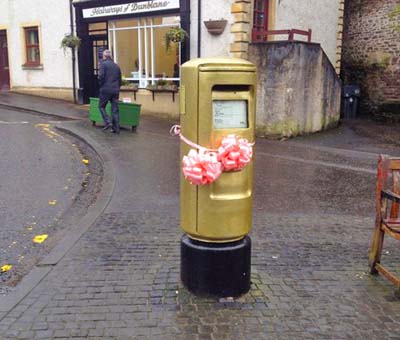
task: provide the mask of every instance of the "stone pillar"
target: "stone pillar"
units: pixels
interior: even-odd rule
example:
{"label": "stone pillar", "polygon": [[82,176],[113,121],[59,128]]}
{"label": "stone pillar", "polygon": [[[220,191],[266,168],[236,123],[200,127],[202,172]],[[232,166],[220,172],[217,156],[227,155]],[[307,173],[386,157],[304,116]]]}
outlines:
{"label": "stone pillar", "polygon": [[234,17],[234,22],[231,27],[231,32],[233,35],[233,42],[230,46],[230,52],[231,56],[244,59],[248,59],[248,48],[250,40],[250,36],[251,28],[250,30],[251,14],[251,0],[237,0],[231,7],[231,12]]}
{"label": "stone pillar", "polygon": [[339,9],[338,26],[337,33],[336,50],[336,54],[335,69],[337,74],[340,74],[341,66],[342,45],[343,34],[344,18],[344,1],[346,0],[339,0]]}

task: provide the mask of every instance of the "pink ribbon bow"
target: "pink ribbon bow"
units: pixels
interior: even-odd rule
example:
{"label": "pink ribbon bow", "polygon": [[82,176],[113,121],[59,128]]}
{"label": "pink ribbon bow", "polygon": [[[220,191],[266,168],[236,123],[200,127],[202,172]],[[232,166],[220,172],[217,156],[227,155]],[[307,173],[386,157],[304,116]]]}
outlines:
{"label": "pink ribbon bow", "polygon": [[191,184],[196,185],[201,185],[208,184],[213,182],[219,177],[222,172],[222,165],[217,159],[217,155],[215,152],[211,152],[204,148],[202,148],[197,151],[193,149],[189,151],[188,155],[184,156],[182,162],[182,167],[183,173],[185,177]]}
{"label": "pink ribbon bow", "polygon": [[248,140],[243,138],[238,138],[235,134],[230,134],[222,139],[221,145],[218,149],[218,159],[222,164],[225,171],[238,171],[244,168],[251,160],[253,152],[252,148],[253,144],[248,142]]}
{"label": "pink ribbon bow", "polygon": [[222,171],[239,171],[245,167],[251,160],[253,152],[252,147],[255,143],[249,143],[247,139],[239,138],[235,135],[231,134],[223,138],[221,142],[221,146],[216,150],[205,148],[189,140],[183,136],[179,125],[173,125],[170,131],[171,135],[175,136],[179,136],[182,141],[196,149],[191,149],[187,155],[183,157],[182,164],[182,170],[185,178],[193,185],[202,185],[212,183],[221,175]]}

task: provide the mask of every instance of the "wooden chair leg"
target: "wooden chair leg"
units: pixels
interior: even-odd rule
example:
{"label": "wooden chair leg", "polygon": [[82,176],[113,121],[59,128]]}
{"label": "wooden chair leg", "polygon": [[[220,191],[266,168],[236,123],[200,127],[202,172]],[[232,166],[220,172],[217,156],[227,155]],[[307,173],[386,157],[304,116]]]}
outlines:
{"label": "wooden chair leg", "polygon": [[378,274],[378,272],[375,267],[377,263],[380,263],[381,259],[384,237],[384,233],[380,226],[380,224],[378,228],[377,226],[375,229],[373,240],[371,245],[370,256],[369,255],[370,263],[370,273],[373,274]]}

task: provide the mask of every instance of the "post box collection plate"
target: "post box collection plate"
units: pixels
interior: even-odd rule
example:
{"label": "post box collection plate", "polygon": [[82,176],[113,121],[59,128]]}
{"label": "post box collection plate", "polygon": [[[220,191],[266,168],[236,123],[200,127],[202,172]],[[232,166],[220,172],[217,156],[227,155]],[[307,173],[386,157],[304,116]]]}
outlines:
{"label": "post box collection plate", "polygon": [[215,129],[241,128],[248,128],[247,109],[247,101],[243,100],[213,100],[213,123]]}

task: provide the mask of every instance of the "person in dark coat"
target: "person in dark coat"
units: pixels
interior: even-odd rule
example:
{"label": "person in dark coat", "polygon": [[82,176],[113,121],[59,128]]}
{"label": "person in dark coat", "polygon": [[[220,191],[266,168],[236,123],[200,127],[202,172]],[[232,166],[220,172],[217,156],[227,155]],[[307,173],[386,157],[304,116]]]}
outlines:
{"label": "person in dark coat", "polygon": [[[112,127],[112,132],[119,134],[120,130],[119,123],[119,117],[118,104],[120,88],[122,81],[121,71],[119,66],[113,62],[110,50],[103,50],[103,60],[100,65],[98,77],[100,85],[99,98],[99,108],[105,125],[103,130],[107,130]],[[105,109],[106,106],[109,101],[111,102],[112,123],[111,124]]]}

